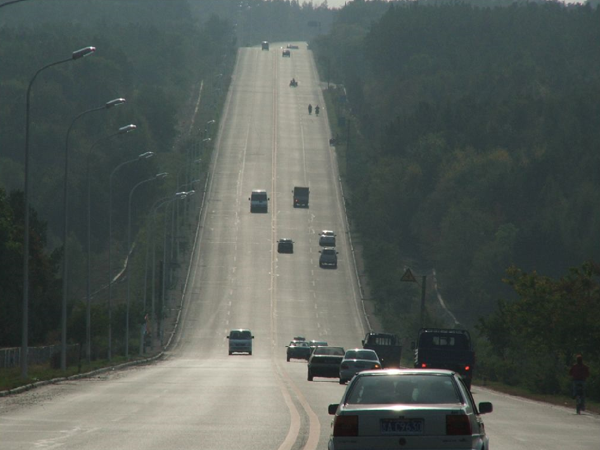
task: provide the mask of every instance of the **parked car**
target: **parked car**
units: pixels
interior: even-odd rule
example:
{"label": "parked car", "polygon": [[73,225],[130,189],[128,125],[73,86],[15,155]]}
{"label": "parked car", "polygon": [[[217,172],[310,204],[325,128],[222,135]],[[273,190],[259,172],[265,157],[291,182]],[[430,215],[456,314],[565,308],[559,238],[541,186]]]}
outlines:
{"label": "parked car", "polygon": [[360,372],[349,383],[339,404],[330,404],[328,410],[329,414],[334,416],[328,450],[339,450],[363,448],[400,448],[405,449],[438,448],[489,449],[489,442],[481,416],[494,410],[490,402],[482,402],[477,405],[459,374],[452,371],[436,369],[385,369]]}
{"label": "parked car", "polygon": [[335,247],[336,243],[336,236],[334,232],[330,230],[322,230],[319,234],[319,244],[320,246],[329,247]]}
{"label": "parked car", "polygon": [[332,247],[326,247],[320,251],[319,264],[320,267],[331,266],[329,267],[337,268],[337,256],[338,252]]}
{"label": "parked car", "polygon": [[314,376],[318,377],[338,378],[340,365],[345,353],[344,349],[341,347],[317,346],[313,351],[308,362],[308,381],[313,381]]}
{"label": "parked car", "polygon": [[366,370],[382,369],[382,365],[375,350],[356,348],[354,349],[347,350],[340,365],[339,376],[339,383],[344,384],[350,380],[357,373]]}
{"label": "parked car", "polygon": [[291,341],[287,348],[287,359],[288,363],[291,359],[303,359],[308,361],[310,357],[311,353],[311,349],[308,343],[304,341]]}
{"label": "parked car", "polygon": [[283,238],[279,240],[278,239],[278,244],[277,249],[278,253],[293,253],[294,251],[294,241],[288,238]]}

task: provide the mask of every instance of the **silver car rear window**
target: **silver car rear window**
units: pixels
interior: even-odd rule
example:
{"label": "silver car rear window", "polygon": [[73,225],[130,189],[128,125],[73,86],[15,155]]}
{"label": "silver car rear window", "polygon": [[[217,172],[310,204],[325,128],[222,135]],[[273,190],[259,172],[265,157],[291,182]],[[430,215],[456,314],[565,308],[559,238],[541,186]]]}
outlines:
{"label": "silver car rear window", "polygon": [[450,404],[463,403],[460,393],[452,378],[448,376],[442,376],[426,374],[422,375],[398,375],[376,376],[362,376],[355,380],[350,391],[347,396],[346,403],[353,404]]}

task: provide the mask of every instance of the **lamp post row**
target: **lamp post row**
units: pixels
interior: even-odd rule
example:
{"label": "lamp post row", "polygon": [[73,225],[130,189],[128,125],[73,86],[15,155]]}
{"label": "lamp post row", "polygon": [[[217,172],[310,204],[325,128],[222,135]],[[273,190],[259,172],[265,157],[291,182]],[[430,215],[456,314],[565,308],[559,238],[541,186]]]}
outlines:
{"label": "lamp post row", "polygon": [[29,285],[29,232],[29,150],[30,104],[31,90],[34,82],[38,75],[44,70],[53,66],[82,58],[95,52],[96,48],[91,46],[83,48],[72,53],[71,58],[61,60],[45,65],[36,72],[29,83],[26,96],[26,117],[25,140],[24,163],[24,234],[23,263],[23,275],[22,328],[21,365],[21,374],[22,378],[27,378],[28,374],[28,333]]}
{"label": "lamp post row", "polygon": [[[29,262],[30,258],[29,181],[29,142],[31,92],[33,84],[40,73],[51,67],[88,56],[96,51],[95,47],[89,46],[73,52],[70,58],[53,62],[44,66],[37,71],[31,79],[28,86],[26,98],[24,171],[24,226],[23,271],[22,325],[21,354],[21,378],[28,378],[28,338],[29,316]],[[68,293],[68,216],[69,208],[68,199],[69,153],[69,137],[76,122],[84,116],[90,113],[108,109],[126,102],[124,98],[116,98],[99,107],[89,109],[79,114],[72,120],[67,132],[65,142],[64,176],[63,187],[63,249],[61,323],[61,369],[65,372],[67,363],[67,319],[66,314]],[[115,136],[135,130],[136,126],[132,124],[120,128],[117,132],[98,140],[89,148],[87,156],[87,283],[86,328],[86,355],[89,362],[91,354],[91,322],[90,318],[91,300],[91,242],[91,221],[90,154],[95,146]],[[108,360],[112,358],[112,276],[111,253],[112,229],[112,185],[113,177],[118,170],[127,164],[152,157],[153,152],[146,152],[141,154],[135,159],[121,163],[111,173],[109,177],[109,279],[108,317]],[[165,177],[167,173],[163,173],[137,184],[130,192],[130,203],[128,233],[128,247],[130,247],[131,235],[130,225],[131,215],[131,197],[135,188],[146,182]],[[128,287],[126,330],[126,356],[128,356],[129,316],[129,285]],[[17,1],[0,4],[0,7],[18,2]],[[132,278],[128,273],[128,279]]]}

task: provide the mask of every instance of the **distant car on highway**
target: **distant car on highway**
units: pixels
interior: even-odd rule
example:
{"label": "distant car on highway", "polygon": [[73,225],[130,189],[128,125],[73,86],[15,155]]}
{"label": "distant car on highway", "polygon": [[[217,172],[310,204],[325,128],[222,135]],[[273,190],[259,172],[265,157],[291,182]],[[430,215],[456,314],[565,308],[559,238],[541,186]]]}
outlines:
{"label": "distant car on highway", "polygon": [[278,239],[278,244],[277,249],[278,253],[293,253],[294,251],[294,241],[288,238],[283,238],[279,240]]}
{"label": "distant car on highway", "polygon": [[344,349],[341,347],[317,346],[313,351],[308,362],[308,381],[313,381],[313,377],[319,377],[338,378],[340,365],[345,353]]}
{"label": "distant car on highway", "polygon": [[335,247],[336,243],[336,236],[334,232],[330,230],[324,230],[319,233],[319,244],[320,246],[329,247]]}
{"label": "distant car on highway", "polygon": [[234,353],[247,353],[252,356],[252,341],[254,338],[251,331],[247,329],[232,329],[227,337],[229,341],[229,355],[232,355]]}
{"label": "distant car on highway", "polygon": [[289,49],[299,49],[299,46],[294,44],[288,44],[287,47]]}
{"label": "distant car on highway", "polygon": [[315,340],[311,340],[308,342],[312,352],[314,349],[320,346],[328,346],[328,343],[325,341]]}
{"label": "distant car on highway", "polygon": [[339,404],[329,404],[328,413],[334,416],[328,448],[332,450],[342,450],[364,448],[399,448],[414,449],[418,448],[488,449],[490,444],[480,415],[494,411],[490,402],[476,403],[459,375],[452,371],[436,369],[386,369],[360,372],[350,381]]}
{"label": "distant car on highway", "polygon": [[292,359],[303,359],[308,361],[310,357],[311,353],[311,349],[308,343],[304,341],[291,341],[287,348],[286,356],[288,363]]}
{"label": "distant car on highway", "polygon": [[319,266],[322,267],[329,266],[337,269],[337,256],[338,252],[332,247],[326,247],[320,251]]}
{"label": "distant car on highway", "polygon": [[341,363],[339,373],[339,383],[344,384],[353,378],[356,373],[366,370],[372,370],[381,369],[382,365],[375,350],[356,348],[347,350]]}
{"label": "distant car on highway", "polygon": [[257,212],[264,212],[264,213],[268,212],[268,201],[270,200],[265,190],[257,189],[252,191],[249,199],[250,203],[250,213]]}
{"label": "distant car on highway", "polygon": [[291,57],[291,55],[290,50],[286,49],[284,49],[282,53],[282,57]]}

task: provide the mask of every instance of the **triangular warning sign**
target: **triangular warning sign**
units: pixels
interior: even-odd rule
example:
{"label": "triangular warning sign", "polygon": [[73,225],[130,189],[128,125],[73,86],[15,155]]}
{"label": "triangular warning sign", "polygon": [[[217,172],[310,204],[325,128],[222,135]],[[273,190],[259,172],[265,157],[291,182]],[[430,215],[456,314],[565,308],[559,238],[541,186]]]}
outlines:
{"label": "triangular warning sign", "polygon": [[416,279],[409,267],[405,272],[401,278],[401,281],[410,282],[416,282]]}

